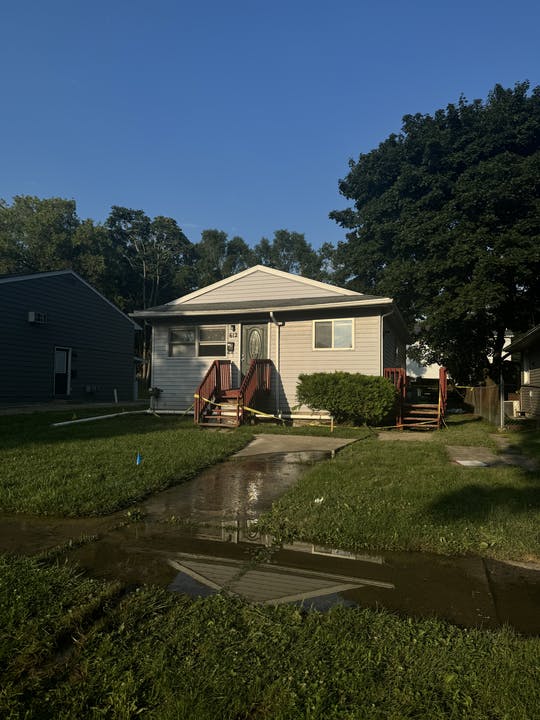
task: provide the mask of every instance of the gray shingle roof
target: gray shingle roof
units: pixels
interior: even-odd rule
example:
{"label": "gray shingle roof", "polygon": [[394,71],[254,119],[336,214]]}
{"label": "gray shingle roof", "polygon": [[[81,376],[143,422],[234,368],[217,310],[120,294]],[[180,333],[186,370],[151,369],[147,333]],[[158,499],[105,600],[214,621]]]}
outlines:
{"label": "gray shingle roof", "polygon": [[337,297],[325,296],[321,297],[266,300],[251,300],[221,303],[180,303],[158,306],[134,313],[135,316],[149,316],[153,317],[183,315],[220,312],[219,313],[246,311],[266,311],[282,309],[303,309],[321,306],[355,306],[380,304],[388,304],[392,302],[387,298],[370,295],[346,295]]}

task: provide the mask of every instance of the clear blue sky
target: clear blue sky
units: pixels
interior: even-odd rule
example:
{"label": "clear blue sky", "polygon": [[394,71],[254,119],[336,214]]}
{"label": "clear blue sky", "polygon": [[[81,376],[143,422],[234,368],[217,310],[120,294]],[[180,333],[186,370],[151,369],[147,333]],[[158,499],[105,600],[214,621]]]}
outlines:
{"label": "clear blue sky", "polygon": [[0,24],[2,81],[0,197],[10,202],[14,194],[75,198],[80,217],[104,221],[113,203],[175,218],[192,241],[198,241],[203,228],[218,228],[254,244],[280,227],[302,232],[314,246],[343,239],[343,232],[327,214],[348,204],[338,193],[338,180],[347,174],[348,160],[372,149],[400,127],[404,113],[430,113],[464,96],[483,99],[496,83],[509,87],[528,78],[533,86],[540,84],[540,3],[536,0],[417,0],[407,3],[388,0],[241,0],[90,0],[3,0]]}

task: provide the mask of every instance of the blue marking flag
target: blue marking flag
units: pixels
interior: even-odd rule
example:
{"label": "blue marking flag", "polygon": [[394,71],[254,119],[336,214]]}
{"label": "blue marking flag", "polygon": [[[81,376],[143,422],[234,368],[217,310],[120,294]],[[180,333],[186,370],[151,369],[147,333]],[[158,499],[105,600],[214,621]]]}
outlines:
{"label": "blue marking flag", "polygon": [[142,458],[140,452],[137,452],[136,461],[136,465],[140,465],[142,461]]}

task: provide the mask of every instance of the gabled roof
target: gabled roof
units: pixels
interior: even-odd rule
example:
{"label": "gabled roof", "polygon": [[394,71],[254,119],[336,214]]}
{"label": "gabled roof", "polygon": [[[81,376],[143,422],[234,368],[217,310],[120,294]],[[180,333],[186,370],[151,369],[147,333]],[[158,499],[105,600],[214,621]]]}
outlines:
{"label": "gabled roof", "polygon": [[505,353],[519,352],[520,351],[526,349],[535,343],[540,341],[540,325],[537,325],[519,337],[513,340],[509,345],[504,348]]}
{"label": "gabled roof", "polygon": [[0,284],[6,284],[16,282],[31,281],[66,275],[72,276],[84,285],[100,298],[130,323],[135,329],[140,330],[140,326],[97,290],[74,271],[70,269],[65,270],[51,271],[28,274],[16,274],[0,276]]}
{"label": "gabled roof", "polygon": [[[337,308],[343,309],[380,308],[385,314],[392,313],[395,321],[406,336],[407,330],[398,309],[394,305],[391,298],[364,294],[260,265],[256,265],[235,275],[181,297],[169,303],[133,313],[133,317],[153,319],[194,318],[201,316],[243,316],[274,312],[310,311]],[[282,292],[276,293],[276,289]]]}
{"label": "gabled roof", "polygon": [[134,317],[188,316],[206,314],[240,314],[252,312],[267,312],[278,309],[284,310],[312,309],[338,306],[343,307],[352,307],[376,305],[389,305],[393,301],[389,298],[368,295],[260,265],[256,265],[237,274],[188,294],[166,304],[133,313]]}
{"label": "gabled roof", "polygon": [[223,303],[198,303],[186,305],[172,303],[147,309],[148,310],[134,312],[133,315],[139,317],[171,317],[216,314],[220,315],[231,314],[245,314],[251,312],[268,312],[276,310],[289,311],[301,309],[305,310],[320,309],[336,307],[353,307],[391,305],[393,301],[389,298],[358,294],[359,297],[344,296],[334,297],[317,297],[289,299],[263,300],[258,299]]}
{"label": "gabled roof", "polygon": [[329,293],[341,295],[358,296],[362,294],[354,291],[317,281],[298,275],[286,272],[260,265],[255,265],[241,272],[195,291],[170,302],[169,305],[174,305],[189,302],[199,301],[204,296],[224,288],[229,285],[237,283],[243,279],[255,274],[260,273],[292,283],[309,287],[311,295],[318,296]]}

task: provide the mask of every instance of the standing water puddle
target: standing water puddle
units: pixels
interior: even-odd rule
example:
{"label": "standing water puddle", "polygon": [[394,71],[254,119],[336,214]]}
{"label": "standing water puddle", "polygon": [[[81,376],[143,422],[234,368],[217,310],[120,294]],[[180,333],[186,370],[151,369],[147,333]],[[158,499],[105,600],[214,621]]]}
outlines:
{"label": "standing water puddle", "polygon": [[271,537],[259,536],[256,521],[303,473],[307,465],[329,456],[326,452],[294,452],[233,459],[207,470],[193,480],[153,496],[140,505],[142,521],[127,524],[125,511],[108,517],[77,519],[26,518],[19,516],[4,516],[0,525],[0,551],[38,553],[83,536],[99,536],[97,540],[73,548],[65,554],[94,576],[123,581],[129,584],[156,583],[174,591],[203,596],[221,591],[240,595],[254,602],[273,604],[296,602],[322,610],[337,604],[383,607],[412,616],[436,616],[464,626],[492,628],[508,623],[525,634],[540,634],[540,572],[530,568],[475,557],[455,558],[416,553],[384,553],[379,556],[354,554],[303,543],[274,548]]}

